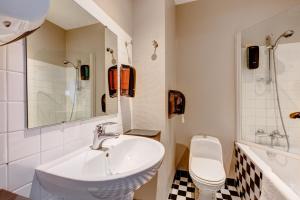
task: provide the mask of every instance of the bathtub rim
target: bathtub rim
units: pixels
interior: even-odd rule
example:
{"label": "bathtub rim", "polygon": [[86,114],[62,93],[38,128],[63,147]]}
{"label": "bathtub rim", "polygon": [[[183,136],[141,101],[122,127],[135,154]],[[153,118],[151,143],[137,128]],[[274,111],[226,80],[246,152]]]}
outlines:
{"label": "bathtub rim", "polygon": [[[288,157],[291,157],[290,153],[284,152],[280,150],[272,151],[276,150],[266,146],[265,146],[249,142],[245,142],[245,141],[241,142],[237,141],[235,143],[249,158],[262,172],[263,176],[263,178],[266,177],[270,180],[273,181],[274,186],[285,196],[291,197],[286,200],[300,200],[300,196],[286,183],[273,171],[271,167],[262,160],[256,153],[251,150],[251,147],[262,149],[266,151],[271,151],[275,153],[283,154],[283,153],[287,154]],[[296,156],[299,160],[300,163],[300,156]]]}
{"label": "bathtub rim", "polygon": [[236,143],[243,144],[249,146],[250,146],[261,149],[268,151],[269,151],[283,155],[287,157],[288,157],[299,160],[300,162],[300,154],[294,153],[289,152],[274,148],[271,147],[271,146],[260,144],[254,143],[256,142],[251,142],[243,140],[238,140],[234,142]]}

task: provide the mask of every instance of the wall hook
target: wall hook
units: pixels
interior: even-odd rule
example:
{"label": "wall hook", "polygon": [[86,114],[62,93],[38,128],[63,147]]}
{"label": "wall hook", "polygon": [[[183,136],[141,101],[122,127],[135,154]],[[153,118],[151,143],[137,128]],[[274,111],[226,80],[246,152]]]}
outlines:
{"label": "wall hook", "polygon": [[157,41],[155,40],[153,40],[152,44],[154,48],[154,52],[151,57],[152,60],[156,60],[157,58],[156,49],[157,51],[158,46],[159,46]]}
{"label": "wall hook", "polygon": [[117,64],[117,62],[114,56],[114,53],[113,49],[109,48],[106,49],[108,53],[109,52],[112,56],[112,64],[115,65]]}
{"label": "wall hook", "polygon": [[133,45],[132,39],[131,41],[128,42],[127,40],[125,43],[125,45],[126,49],[129,45]]}

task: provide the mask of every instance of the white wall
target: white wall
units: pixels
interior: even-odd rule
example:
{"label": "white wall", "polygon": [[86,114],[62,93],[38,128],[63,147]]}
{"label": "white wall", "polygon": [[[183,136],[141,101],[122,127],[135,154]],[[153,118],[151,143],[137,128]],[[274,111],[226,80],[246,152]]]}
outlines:
{"label": "white wall", "polygon": [[[156,130],[161,130],[162,137],[165,137],[166,133],[165,128],[165,22],[164,18],[165,8],[164,1],[158,0],[151,1],[145,0],[134,0],[133,15],[133,64],[136,70],[136,96],[132,100],[132,128]],[[167,196],[158,192],[158,179],[154,179],[155,183],[150,185],[153,187],[145,186],[141,189],[145,190],[141,194],[137,193],[135,198],[140,199],[145,198],[146,200],[157,199],[166,199]],[[158,58],[154,61],[150,59],[154,51],[152,44],[152,40],[156,40],[159,44],[157,51]],[[165,173],[164,180],[168,180]],[[161,198],[155,198],[160,195],[161,195]],[[164,187],[168,187],[166,184]]]}
{"label": "white wall", "polygon": [[[175,84],[174,66],[174,54],[175,30],[175,8],[173,0],[158,0],[146,1],[134,0],[133,41],[133,64],[136,69],[137,77],[136,97],[132,99],[133,110],[132,119],[133,128],[150,129],[154,129],[161,130],[161,142],[164,144],[166,152],[164,160],[158,174],[156,190],[152,191],[152,196],[144,197],[150,199],[164,200],[168,198],[168,194],[175,170],[175,163],[174,159],[175,151],[175,140],[172,127],[172,120],[168,120],[167,95],[168,89],[173,88]],[[153,39],[157,41],[159,45],[157,52],[157,60],[152,61],[151,57],[154,51],[152,44]]]}
{"label": "white wall", "polygon": [[174,175],[176,170],[175,165],[175,156],[176,148],[175,135],[174,128],[177,116],[170,119],[168,117],[168,91],[176,89],[176,60],[175,53],[176,45],[175,41],[176,29],[175,6],[173,0],[165,0],[165,92],[164,90],[165,95],[164,99],[165,107],[165,111],[164,116],[166,125],[165,126],[165,133],[161,139],[164,144],[166,148],[166,152],[164,160],[164,164],[159,171],[158,182],[157,189],[158,187],[157,200],[162,200],[167,199],[166,196],[170,192],[170,188],[173,181]]}
{"label": "white wall", "polygon": [[188,146],[193,135],[200,134],[205,134],[215,136],[221,140],[223,147],[225,167],[228,173],[232,155],[235,136],[235,87],[234,83],[235,77],[234,46],[235,42],[235,33],[240,30],[274,15],[279,12],[295,5],[300,2],[297,0],[256,0],[251,1],[229,0],[220,2],[219,0],[203,0],[178,6],[176,15],[177,23],[177,86],[186,96],[186,105],[185,124],[177,123],[176,129],[176,142]]}
{"label": "white wall", "polygon": [[[122,131],[122,108],[119,108],[119,114],[115,117],[102,117],[101,120],[97,119],[44,128],[40,128],[29,130],[25,130],[25,70],[24,47],[22,41],[20,41],[0,48],[0,142],[0,188],[6,188],[24,196],[28,196],[30,191],[34,170],[37,165],[47,162],[65,154],[73,151],[84,145],[91,144],[91,134],[96,125],[104,121],[117,121],[120,125],[113,129]],[[120,63],[128,64],[127,54],[123,44],[129,38],[118,25],[88,2],[81,3],[101,14],[95,14],[98,19],[104,17],[105,24],[110,28],[113,29],[118,36],[118,59]],[[125,124],[127,127],[131,125]],[[131,48],[128,52],[131,53]],[[118,103],[120,104],[120,98]]]}

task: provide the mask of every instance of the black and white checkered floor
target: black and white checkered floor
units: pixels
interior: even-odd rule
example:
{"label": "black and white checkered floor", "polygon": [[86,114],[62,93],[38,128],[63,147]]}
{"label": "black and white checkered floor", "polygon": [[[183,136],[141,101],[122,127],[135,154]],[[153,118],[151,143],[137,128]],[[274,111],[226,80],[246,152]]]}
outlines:
{"label": "black and white checkered floor", "polygon": [[[174,200],[195,200],[195,186],[193,183],[188,171],[177,170],[174,179],[172,186],[171,192],[169,195],[169,199]],[[216,200],[240,200],[240,198],[234,183],[234,179],[227,179],[224,188],[217,192],[216,196]]]}

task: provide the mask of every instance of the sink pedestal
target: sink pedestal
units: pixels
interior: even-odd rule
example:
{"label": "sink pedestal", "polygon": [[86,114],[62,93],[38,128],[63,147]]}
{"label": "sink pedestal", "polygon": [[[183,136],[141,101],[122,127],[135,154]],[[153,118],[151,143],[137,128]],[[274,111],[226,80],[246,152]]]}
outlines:
{"label": "sink pedestal", "polygon": [[131,193],[125,196],[123,197],[125,198],[119,200],[133,200],[134,194],[135,193]]}

